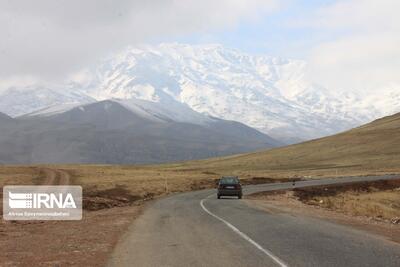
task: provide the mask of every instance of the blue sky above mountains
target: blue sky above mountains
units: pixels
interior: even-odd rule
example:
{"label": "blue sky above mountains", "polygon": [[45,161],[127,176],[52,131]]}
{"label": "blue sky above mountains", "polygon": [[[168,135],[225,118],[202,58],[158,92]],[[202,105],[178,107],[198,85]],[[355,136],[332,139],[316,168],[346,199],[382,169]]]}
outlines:
{"label": "blue sky above mountains", "polygon": [[[296,0],[294,1],[283,1],[267,14],[261,15],[257,14],[253,19],[248,19],[237,22],[235,26],[208,32],[190,34],[177,39],[178,41],[186,43],[219,43],[229,47],[233,47],[249,53],[258,54],[267,54],[284,57],[292,57],[301,59],[305,59],[307,55],[307,48],[314,43],[328,38],[316,29],[298,23],[304,24],[305,18],[313,16],[318,10],[333,4],[336,1],[330,0],[318,0],[302,1]],[[165,41],[174,41],[174,39],[167,39]]]}

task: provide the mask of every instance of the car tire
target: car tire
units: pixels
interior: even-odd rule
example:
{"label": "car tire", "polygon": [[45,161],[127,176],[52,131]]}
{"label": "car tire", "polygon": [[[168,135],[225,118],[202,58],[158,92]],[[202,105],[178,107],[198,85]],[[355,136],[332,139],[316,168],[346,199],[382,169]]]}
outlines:
{"label": "car tire", "polygon": [[219,195],[217,195],[217,197],[219,200],[221,196]]}
{"label": "car tire", "polygon": [[242,195],[240,195],[239,194],[238,199],[242,199]]}

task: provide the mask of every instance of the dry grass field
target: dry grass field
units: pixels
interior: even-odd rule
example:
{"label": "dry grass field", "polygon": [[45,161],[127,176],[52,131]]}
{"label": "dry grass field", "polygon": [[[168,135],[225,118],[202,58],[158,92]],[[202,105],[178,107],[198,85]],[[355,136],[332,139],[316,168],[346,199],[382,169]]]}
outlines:
{"label": "dry grass field", "polygon": [[218,159],[214,159],[203,162],[192,163],[188,162],[183,166],[194,168],[206,168],[211,171],[218,172],[225,172],[231,170],[238,174],[261,176],[265,175],[274,176],[282,176],[286,177],[295,175],[302,176],[332,176],[376,174],[387,173],[400,173],[400,114],[395,115],[383,118],[358,128],[337,135],[272,150]]}
{"label": "dry grass field", "polygon": [[396,222],[400,217],[400,193],[399,189],[393,190],[361,193],[355,192],[350,192],[341,194],[334,197],[321,197],[319,205],[327,208],[344,212],[344,213],[356,216],[368,216],[377,219],[392,220],[390,221]]}
{"label": "dry grass field", "polygon": [[400,220],[400,180],[394,180],[390,181],[381,181],[365,183],[358,183],[339,186],[297,189],[294,192],[294,197],[307,204],[322,207],[331,210],[337,211],[354,216],[362,216],[380,220],[392,221],[396,224],[396,218]]}

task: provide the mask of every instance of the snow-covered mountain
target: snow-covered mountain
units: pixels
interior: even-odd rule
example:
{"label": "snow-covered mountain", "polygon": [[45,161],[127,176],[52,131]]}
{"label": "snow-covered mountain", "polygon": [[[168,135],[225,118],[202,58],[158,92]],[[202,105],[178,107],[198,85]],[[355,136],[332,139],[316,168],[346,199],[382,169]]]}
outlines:
{"label": "snow-covered mountain", "polygon": [[[96,67],[87,69],[78,75],[79,79],[73,79],[55,87],[66,89],[53,91],[63,95],[57,98],[53,93],[49,94],[50,101],[44,101],[46,94],[31,90],[29,94],[40,95],[32,98],[36,104],[19,104],[17,110],[0,96],[0,111],[14,116],[33,111],[33,106],[37,109],[44,107],[54,100],[57,105],[68,102],[83,103],[114,98],[125,99],[141,99],[160,103],[170,110],[178,107],[177,103],[183,103],[195,111],[220,118],[239,121],[262,131],[277,139],[292,142],[302,139],[309,139],[331,134],[351,128],[377,118],[400,110],[400,85],[382,90],[375,94],[346,93],[328,89],[306,80],[306,62],[265,56],[250,55],[218,45],[202,45],[162,44],[157,46],[131,47],[109,58],[102,60]],[[188,111],[182,110],[177,113],[187,116]],[[18,102],[19,97],[14,93],[13,100]]]}
{"label": "snow-covered mountain", "polygon": [[51,88],[39,85],[30,85],[32,86],[20,87],[11,87],[1,92],[0,93],[0,111],[14,117],[22,115],[52,106],[56,106],[66,104],[75,104],[77,105],[87,103],[95,102],[96,100],[78,90],[70,90],[64,85],[59,85],[63,87],[56,87],[52,89]]}

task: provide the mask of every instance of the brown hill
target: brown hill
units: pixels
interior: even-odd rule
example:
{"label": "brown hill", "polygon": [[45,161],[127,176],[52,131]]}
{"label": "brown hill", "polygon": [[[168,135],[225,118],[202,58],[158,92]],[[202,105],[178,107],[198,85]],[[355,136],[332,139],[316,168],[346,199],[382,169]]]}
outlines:
{"label": "brown hill", "polygon": [[276,175],[281,176],[336,175],[385,173],[400,172],[400,113],[382,118],[362,126],[340,134],[285,147],[264,151],[202,161],[182,163],[180,168],[201,169],[217,173],[230,173],[254,176]]}

